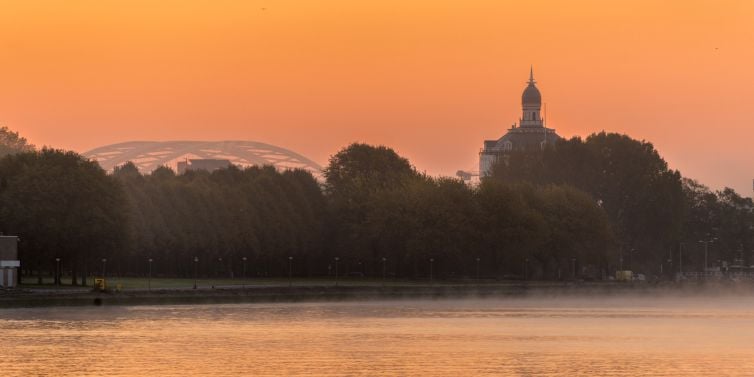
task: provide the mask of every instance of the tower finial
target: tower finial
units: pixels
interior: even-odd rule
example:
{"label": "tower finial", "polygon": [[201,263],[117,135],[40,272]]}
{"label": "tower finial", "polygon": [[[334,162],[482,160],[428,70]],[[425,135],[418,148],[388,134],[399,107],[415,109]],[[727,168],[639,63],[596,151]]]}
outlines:
{"label": "tower finial", "polygon": [[529,84],[532,84],[532,86],[535,82],[533,76],[533,65],[531,65],[530,68],[530,75]]}

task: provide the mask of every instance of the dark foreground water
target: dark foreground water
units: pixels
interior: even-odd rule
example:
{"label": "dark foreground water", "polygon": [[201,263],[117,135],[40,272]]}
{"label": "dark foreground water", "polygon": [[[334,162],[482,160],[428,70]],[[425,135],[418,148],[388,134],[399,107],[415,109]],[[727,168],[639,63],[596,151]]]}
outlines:
{"label": "dark foreground water", "polygon": [[392,301],[353,303],[259,304],[203,306],[157,306],[0,309],[0,376],[263,376],[267,375],[338,376],[482,376],[486,375],[629,376],[754,375],[754,300],[746,298],[660,299],[636,298],[554,298],[507,300]]}

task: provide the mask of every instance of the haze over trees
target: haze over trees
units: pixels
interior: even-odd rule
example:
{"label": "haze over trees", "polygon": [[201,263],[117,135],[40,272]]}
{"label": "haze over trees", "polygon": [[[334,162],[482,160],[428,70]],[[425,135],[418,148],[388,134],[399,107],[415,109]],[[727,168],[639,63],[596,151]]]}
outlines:
{"label": "haze over trees", "polygon": [[[573,258],[579,257],[580,263],[604,267],[611,237],[603,211],[584,194],[570,187],[551,185],[540,189],[530,185],[509,185],[486,181],[478,188],[473,188],[456,179],[428,177],[417,173],[408,161],[387,147],[374,147],[362,144],[353,144],[332,157],[325,173],[325,190],[333,217],[334,251],[338,255],[356,258],[364,267],[364,273],[375,274],[383,257],[390,261],[392,271],[400,277],[427,276],[431,259],[435,274],[446,277],[475,275],[476,258],[484,262],[481,268],[485,276],[503,277],[507,275],[555,278],[567,276]],[[532,266],[525,266],[528,258]]]}
{"label": "haze over trees", "polygon": [[625,135],[601,132],[582,139],[561,140],[554,146],[546,148],[542,153],[514,153],[506,163],[496,164],[491,179],[506,182],[530,182],[537,185],[556,184],[569,184],[588,194],[605,210],[616,238],[619,258],[617,263],[631,269],[657,271],[660,265],[680,257],[679,249],[684,242],[688,250],[683,259],[699,263],[698,253],[698,240],[708,239],[721,232],[729,233],[727,245],[718,244],[729,249],[735,244],[743,250],[748,262],[754,247],[751,240],[754,223],[752,219],[752,201],[741,197],[729,188],[716,193],[693,181],[683,179],[680,172],[669,169],[666,163],[650,143],[632,139]]}
{"label": "haze over trees", "polygon": [[742,197],[729,187],[719,191],[712,191],[707,187],[693,180],[684,179],[683,183],[686,212],[684,218],[683,231],[681,239],[685,241],[684,247],[691,262],[699,266],[704,264],[703,255],[699,250],[706,246],[698,241],[708,241],[708,260],[711,265],[717,265],[719,261],[726,261],[730,264],[748,266],[754,263],[753,257],[754,247],[754,204],[751,199]]}
{"label": "haze over trees", "polygon": [[193,171],[178,176],[169,168],[159,168],[150,175],[142,176],[133,164],[127,164],[115,170],[114,176],[125,190],[129,205],[129,226],[134,237],[122,261],[125,271],[144,271],[146,258],[154,258],[156,270],[175,276],[193,276],[194,257],[198,257],[197,268],[202,276],[239,277],[243,272],[242,258],[247,257],[248,276],[284,275],[287,271],[289,255],[295,259],[296,274],[311,274],[317,260],[322,255],[325,211],[324,199],[318,184],[311,174],[300,170],[280,172],[271,167],[253,167],[242,170],[234,167],[213,172]]}
{"label": "haze over trees", "polygon": [[703,265],[700,240],[711,240],[709,259],[749,265],[754,247],[754,204],[729,189],[716,192],[669,169],[652,145],[623,135],[603,133],[558,142],[541,153],[514,154],[494,168],[493,176],[472,187],[457,179],[432,177],[419,173],[408,160],[387,147],[353,143],[332,156],[320,182],[304,170],[279,171],[271,167],[231,168],[212,172],[190,171],[180,176],[165,167],[143,176],[132,163],[124,165],[107,175],[97,164],[71,152],[48,149],[37,151],[15,133],[1,129],[6,156],[0,159],[0,232],[21,236],[21,257],[25,275],[39,275],[53,270],[56,257],[77,284],[84,275],[101,274],[101,258],[107,258],[108,274],[144,275],[151,257],[155,275],[174,276],[228,277],[287,276],[290,267],[294,276],[333,276],[337,268],[340,275],[381,277],[454,279],[471,277],[533,279],[601,278],[621,267],[656,274],[661,264],[669,267],[683,244],[685,265],[698,271]]}

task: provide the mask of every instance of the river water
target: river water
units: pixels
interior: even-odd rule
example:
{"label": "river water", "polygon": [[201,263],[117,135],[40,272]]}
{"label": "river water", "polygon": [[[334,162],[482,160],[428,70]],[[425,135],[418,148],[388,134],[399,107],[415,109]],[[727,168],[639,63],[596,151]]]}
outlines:
{"label": "river water", "polygon": [[322,303],[193,305],[0,309],[0,376],[6,376],[349,376],[496,376],[500,375],[595,376],[631,376],[754,375],[754,298],[569,298],[393,301]]}

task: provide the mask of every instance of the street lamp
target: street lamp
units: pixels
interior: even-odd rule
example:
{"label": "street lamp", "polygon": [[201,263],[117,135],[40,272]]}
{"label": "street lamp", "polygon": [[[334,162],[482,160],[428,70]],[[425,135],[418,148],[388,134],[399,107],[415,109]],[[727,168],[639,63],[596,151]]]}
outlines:
{"label": "street lamp", "polygon": [[708,268],[708,245],[716,240],[716,238],[712,238],[714,239],[706,240],[701,240],[697,242],[702,243],[704,243],[705,248],[704,249],[704,275],[706,279]]}
{"label": "street lamp", "polygon": [[386,262],[387,258],[386,257],[382,257],[381,260],[382,260],[383,270],[383,287],[386,283]]}
{"label": "street lamp", "polygon": [[55,274],[54,285],[60,285],[60,264],[61,258],[57,257],[56,259],[55,257],[56,265],[56,269]]}
{"label": "street lamp", "polygon": [[621,247],[620,251],[619,260],[619,270],[622,271],[624,270],[623,264],[624,260],[622,249]]}
{"label": "street lamp", "polygon": [[151,285],[152,267],[153,258],[148,258],[148,290],[151,291]]}
{"label": "street lamp", "polygon": [[245,257],[242,257],[243,265],[243,278],[245,279],[247,275],[247,271],[246,267],[247,257],[243,256]]}
{"label": "street lamp", "polygon": [[101,260],[103,264],[102,273],[102,278],[105,279],[106,275],[106,266],[107,258],[102,258]]}
{"label": "street lamp", "polygon": [[430,258],[429,260],[430,264],[430,282],[432,285],[433,281],[433,266],[434,258]]}
{"label": "street lamp", "polygon": [[632,272],[632,276],[635,271],[635,269],[633,263],[633,259],[636,249],[632,248],[630,251],[629,258],[630,258],[629,262],[629,266]]}
{"label": "street lamp", "polygon": [[574,257],[571,258],[572,264],[572,277],[575,281],[576,279],[576,258]]}
{"label": "street lamp", "polygon": [[743,254],[743,244],[740,244],[739,247],[739,257],[736,264],[737,264],[738,267],[740,272],[744,271],[743,270],[744,263]]}
{"label": "street lamp", "polygon": [[288,257],[289,263],[289,287],[292,287],[292,263],[293,257],[291,256]]}
{"label": "street lamp", "polygon": [[338,263],[340,258],[338,257],[334,257],[335,265],[335,285],[338,286]]}
{"label": "street lamp", "polygon": [[198,262],[199,260],[197,256],[196,255],[193,259],[194,265],[194,282],[193,289],[197,289],[198,270],[197,269]]}
{"label": "street lamp", "polygon": [[220,278],[220,274],[222,269],[222,257],[218,257],[218,267],[216,273],[216,277]]}

